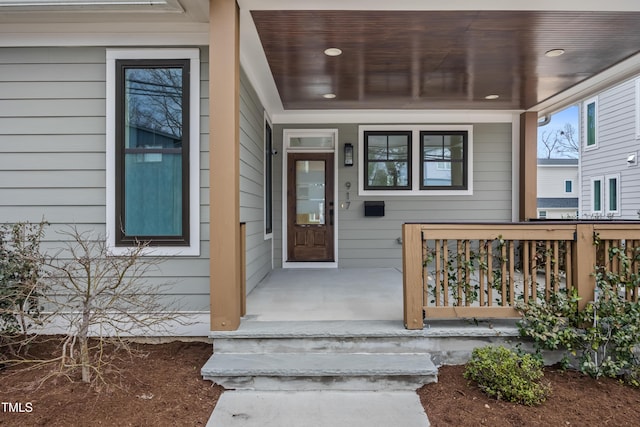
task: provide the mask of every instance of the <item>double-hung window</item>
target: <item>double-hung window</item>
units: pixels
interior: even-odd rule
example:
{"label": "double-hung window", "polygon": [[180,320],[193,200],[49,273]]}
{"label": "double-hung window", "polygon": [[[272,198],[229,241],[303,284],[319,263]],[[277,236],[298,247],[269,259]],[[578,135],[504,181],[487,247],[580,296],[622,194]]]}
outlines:
{"label": "double-hung window", "polygon": [[199,72],[199,52],[193,49],[175,50],[112,50],[107,53],[107,209],[108,243],[114,253],[143,241],[149,244],[151,253],[166,255],[196,255],[199,251]]}
{"label": "double-hung window", "polygon": [[440,190],[444,189],[457,190],[467,190],[467,145],[468,133],[464,131],[420,131],[421,151],[420,190]]}

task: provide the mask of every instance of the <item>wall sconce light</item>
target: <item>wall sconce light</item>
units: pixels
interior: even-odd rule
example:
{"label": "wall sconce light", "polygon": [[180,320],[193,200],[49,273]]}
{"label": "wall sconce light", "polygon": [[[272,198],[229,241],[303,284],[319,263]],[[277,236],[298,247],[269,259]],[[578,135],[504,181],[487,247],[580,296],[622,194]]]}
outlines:
{"label": "wall sconce light", "polygon": [[345,143],[344,148],[344,166],[353,166],[354,162],[353,153],[353,145],[350,143]]}

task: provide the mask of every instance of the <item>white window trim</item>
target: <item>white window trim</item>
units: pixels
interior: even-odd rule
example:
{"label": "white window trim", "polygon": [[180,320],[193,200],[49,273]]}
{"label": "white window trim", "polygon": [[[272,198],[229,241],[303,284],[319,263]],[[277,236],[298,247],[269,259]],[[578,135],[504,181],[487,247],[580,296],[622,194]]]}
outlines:
{"label": "white window trim", "polygon": [[[456,124],[448,125],[410,125],[360,125],[358,131],[358,195],[365,196],[440,196],[473,195],[473,126]],[[364,173],[363,171],[365,158],[364,147],[364,131],[412,131],[412,173],[412,177],[411,190],[364,190]],[[467,147],[467,190],[420,190],[420,164],[421,160],[420,149],[420,131],[467,131],[468,136]]]}
{"label": "white window trim", "polygon": [[116,79],[115,60],[120,59],[190,59],[190,138],[189,177],[190,181],[189,198],[190,202],[189,231],[189,246],[152,246],[145,248],[144,255],[151,256],[200,256],[200,57],[199,49],[107,49],[106,54],[106,208],[106,244],[110,253],[114,255],[124,255],[130,252],[131,248],[116,246],[114,232],[117,223],[115,215],[116,188],[115,166],[116,162],[115,149],[115,135]]}
{"label": "white window trim", "polygon": [[[603,176],[595,176],[590,178],[590,188],[591,192],[590,199],[590,203],[589,210],[594,214],[604,214],[604,205],[605,181]],[[594,208],[595,204],[595,193],[594,189],[595,181],[600,181],[601,185],[600,192],[600,204],[601,210],[596,211]]]}
{"label": "white window trim", "polygon": [[[596,96],[584,101],[582,105],[582,119],[583,139],[584,141],[583,146],[585,151],[593,150],[598,148],[599,144],[599,139],[598,135],[599,131],[599,114],[598,97]],[[592,103],[596,104],[595,105],[595,126],[594,130],[595,134],[595,144],[590,146],[587,145],[588,137],[587,139],[588,125],[587,106]]]}
{"label": "white window trim", "polygon": [[640,139],[640,77],[635,80],[635,135],[636,139]]}
{"label": "white window trim", "polygon": [[[620,193],[620,174],[610,174],[605,176],[604,184],[605,186],[605,204],[604,206],[606,215],[621,216],[621,209],[620,204],[621,200]],[[616,179],[616,202],[617,210],[611,210],[610,207],[609,188],[610,188],[609,184],[612,179]]]}
{"label": "white window trim", "polygon": [[272,157],[271,159],[272,163],[272,186],[271,223],[272,229],[270,233],[266,232],[267,211],[266,200],[266,186],[267,182],[266,169],[266,162],[268,161],[268,157],[274,155],[271,153],[267,153],[266,148],[266,123],[271,127],[271,137],[272,151],[273,149],[274,135],[272,122],[266,111],[264,112],[263,131],[263,151],[264,155],[263,162],[263,226],[264,240],[273,239],[273,228],[274,223],[273,212],[273,182],[273,166],[274,162]]}
{"label": "white window trim", "polygon": [[[339,249],[338,245],[339,227],[339,209],[334,209],[334,262],[291,262],[287,261],[288,257],[288,199],[287,195],[288,187],[288,153],[298,153],[302,152],[321,153],[334,153],[334,205],[338,205],[338,199],[339,167],[338,160],[339,156],[336,149],[338,142],[338,129],[283,129],[282,179],[282,268],[337,268],[339,261]],[[289,138],[299,136],[331,136],[333,139],[333,147],[329,148],[314,148],[302,147],[289,148]]]}

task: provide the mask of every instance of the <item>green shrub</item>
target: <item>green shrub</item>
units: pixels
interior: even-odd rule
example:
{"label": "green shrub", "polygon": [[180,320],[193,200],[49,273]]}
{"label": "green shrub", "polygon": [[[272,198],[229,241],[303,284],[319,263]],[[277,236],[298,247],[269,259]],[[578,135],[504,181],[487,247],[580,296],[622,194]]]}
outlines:
{"label": "green shrub", "polygon": [[538,359],[529,354],[520,355],[513,351],[503,347],[486,346],[474,349],[471,359],[466,365],[464,377],[475,382],[480,389],[487,394],[497,399],[532,406],[541,404],[550,393],[550,386],[540,383],[543,377],[542,362]]}
{"label": "green shrub", "polygon": [[0,354],[9,353],[15,354],[27,340],[28,329],[37,322],[40,315],[39,299],[44,291],[43,273],[44,259],[40,252],[40,241],[44,233],[45,221],[38,224],[25,223],[7,224],[0,224]]}
{"label": "green shrub", "polygon": [[576,369],[595,378],[602,376],[614,378],[623,377],[627,383],[640,387],[640,361],[635,350],[640,346],[640,302],[627,300],[624,294],[640,287],[640,276],[632,269],[632,261],[640,256],[637,250],[631,257],[618,248],[610,248],[609,259],[617,258],[620,262],[620,272],[612,272],[600,267],[596,268],[595,275],[597,301],[588,303],[584,310],[578,311],[579,299],[575,290],[555,295],[549,302],[533,301],[516,306],[524,314],[519,326],[521,336],[532,338],[537,351],[546,350],[563,350],[563,366],[569,367],[573,361]]}

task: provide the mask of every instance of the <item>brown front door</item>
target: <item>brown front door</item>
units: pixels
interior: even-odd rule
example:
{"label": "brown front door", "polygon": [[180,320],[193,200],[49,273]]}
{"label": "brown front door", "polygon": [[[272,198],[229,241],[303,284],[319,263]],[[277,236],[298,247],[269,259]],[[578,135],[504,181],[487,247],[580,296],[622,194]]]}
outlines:
{"label": "brown front door", "polygon": [[295,262],[306,262],[310,261],[325,262],[334,261],[334,153],[288,153],[288,160],[287,219],[288,261]]}

